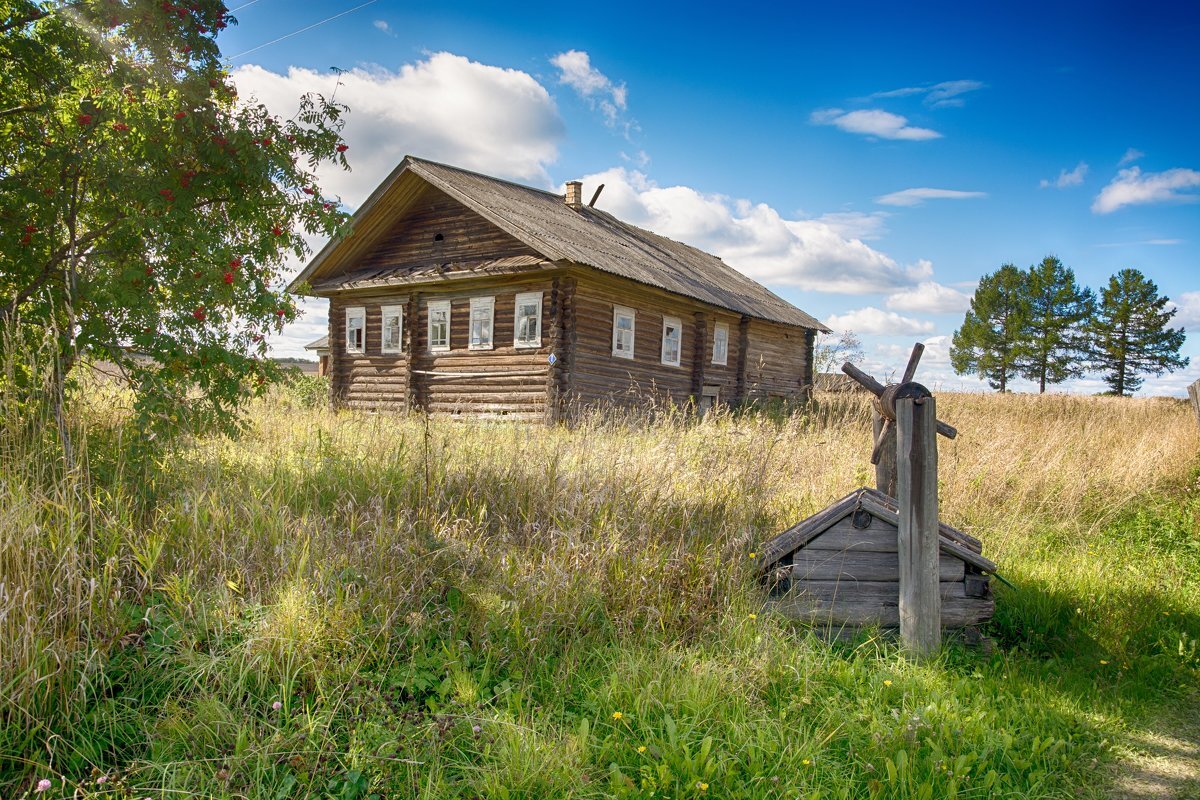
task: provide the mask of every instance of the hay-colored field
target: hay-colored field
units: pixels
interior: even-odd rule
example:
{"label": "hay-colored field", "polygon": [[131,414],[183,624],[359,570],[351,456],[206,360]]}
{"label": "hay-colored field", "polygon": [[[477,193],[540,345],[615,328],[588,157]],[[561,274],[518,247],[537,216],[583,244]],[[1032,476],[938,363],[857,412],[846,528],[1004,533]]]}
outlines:
{"label": "hay-colored field", "polygon": [[88,469],[63,477],[42,444],[6,437],[0,503],[0,794],[19,797],[43,777],[53,781],[52,796],[130,789],[136,796],[289,797],[1104,797],[1128,731],[1152,729],[1166,709],[1195,709],[1200,653],[1200,433],[1183,401],[942,394],[938,415],[960,429],[958,440],[940,442],[943,519],[974,533],[1018,590],[999,589],[990,650],[950,647],[934,665],[907,664],[886,635],[830,644],[762,610],[763,593],[750,578],[750,553],[769,536],[869,480],[869,409],[859,396],[828,396],[786,417],[756,414],[614,422],[597,417],[574,429],[462,423],[401,416],[328,413],[283,392],[250,409],[250,430],[238,440],[199,438],[135,465],[117,396],[98,392],[74,409]]}

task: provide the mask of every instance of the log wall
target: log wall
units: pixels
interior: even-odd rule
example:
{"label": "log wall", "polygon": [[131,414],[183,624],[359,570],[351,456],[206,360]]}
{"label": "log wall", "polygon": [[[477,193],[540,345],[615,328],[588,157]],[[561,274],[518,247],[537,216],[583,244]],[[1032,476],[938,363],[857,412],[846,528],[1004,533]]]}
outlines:
{"label": "log wall", "polygon": [[[455,284],[420,283],[398,288],[335,295],[330,302],[331,392],[334,405],[375,410],[414,408],[437,413],[500,414],[553,422],[563,417],[565,409],[609,405],[637,407],[653,401],[687,405],[715,387],[719,402],[734,403],[768,397],[804,397],[811,379],[811,334],[803,330],[750,319],[648,287],[578,269],[469,279]],[[513,348],[515,294],[528,291],[542,291],[542,347]],[[495,296],[494,350],[468,350],[470,298]],[[432,354],[428,348],[428,308],[430,301],[451,300],[451,351]],[[618,305],[635,310],[634,360],[612,356],[613,308]],[[403,354],[381,354],[382,305],[404,306]],[[358,306],[367,309],[366,346],[363,355],[345,352],[345,309]],[[665,365],[661,360],[664,316],[679,318],[682,328],[680,365]],[[726,365],[712,363],[714,337],[718,324],[728,328]],[[495,377],[474,374],[494,371]]]}
{"label": "log wall", "polygon": [[[547,412],[548,359],[553,339],[550,292],[555,280],[542,274],[505,277],[471,285],[419,286],[403,293],[338,296],[330,299],[331,389],[334,406],[379,410],[424,409],[434,413],[499,415],[541,420]],[[535,291],[542,291],[542,346],[535,348],[514,348],[515,295]],[[474,297],[495,297],[492,350],[469,350],[470,300]],[[430,353],[428,345],[428,309],[431,301],[451,301],[450,351]],[[382,306],[397,305],[405,307],[402,355],[381,354]],[[364,306],[367,318],[365,351],[362,355],[345,351],[345,309]]]}
{"label": "log wall", "polygon": [[[706,387],[717,387],[720,402],[729,403],[775,395],[791,398],[804,396],[811,379],[810,337],[804,330],[746,318],[684,298],[607,276],[588,274],[578,276],[574,310],[576,341],[573,365],[573,402],[587,406],[605,404],[634,407],[651,398],[683,405],[697,398]],[[612,355],[613,315],[615,305],[631,308],[636,312],[633,360]],[[680,366],[662,364],[661,355],[664,316],[678,317],[683,327]],[[714,337],[718,323],[728,328],[727,356],[725,365],[712,363]]]}
{"label": "log wall", "polygon": [[533,249],[501,230],[481,216],[431,186],[426,186],[406,213],[363,258],[355,263],[353,269],[410,265],[428,266],[450,262],[471,261],[522,255],[538,255]]}

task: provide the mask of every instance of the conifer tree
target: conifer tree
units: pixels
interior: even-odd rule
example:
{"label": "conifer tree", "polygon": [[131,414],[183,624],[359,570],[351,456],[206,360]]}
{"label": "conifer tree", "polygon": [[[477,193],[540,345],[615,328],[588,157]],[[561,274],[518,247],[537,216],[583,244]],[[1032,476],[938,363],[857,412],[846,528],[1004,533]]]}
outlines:
{"label": "conifer tree", "polygon": [[1136,269],[1122,269],[1102,291],[1098,308],[1088,328],[1091,338],[1093,367],[1101,372],[1112,393],[1119,396],[1130,395],[1143,385],[1142,375],[1158,375],[1187,367],[1189,359],[1179,355],[1185,339],[1185,329],[1168,327],[1170,320],[1178,311],[1167,307],[1170,298],[1159,295],[1157,285]]}
{"label": "conifer tree", "polygon": [[1000,392],[1006,391],[1010,380],[1016,373],[1021,331],[1025,325],[1029,310],[1026,274],[1012,264],[1005,264],[994,273],[984,276],[979,283],[962,326],[954,333],[950,353],[952,366],[958,374],[975,373]]}
{"label": "conifer tree", "polygon": [[1082,374],[1086,366],[1087,342],[1084,327],[1094,310],[1094,295],[1090,289],[1078,287],[1073,270],[1064,266],[1057,257],[1049,256],[1029,268],[1027,275],[1028,309],[1020,332],[1016,358],[1016,368],[1021,377],[1037,382],[1040,394],[1045,392],[1047,385],[1059,383]]}

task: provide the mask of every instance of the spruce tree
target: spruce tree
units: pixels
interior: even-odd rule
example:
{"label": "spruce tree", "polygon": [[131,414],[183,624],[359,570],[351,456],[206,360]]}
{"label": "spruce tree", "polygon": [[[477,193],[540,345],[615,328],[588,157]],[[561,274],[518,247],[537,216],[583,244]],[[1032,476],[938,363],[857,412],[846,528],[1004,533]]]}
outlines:
{"label": "spruce tree", "polygon": [[995,272],[982,278],[972,300],[962,326],[954,333],[950,352],[952,365],[958,374],[974,373],[987,380],[992,388],[1004,393],[1017,368],[1016,360],[1019,352],[1020,335],[1029,312],[1026,274],[1011,264],[1005,264]]}
{"label": "spruce tree", "polygon": [[1017,371],[1022,377],[1038,383],[1040,393],[1044,393],[1048,384],[1057,384],[1083,373],[1088,349],[1084,326],[1093,314],[1095,299],[1090,289],[1079,287],[1072,270],[1064,266],[1057,257],[1048,256],[1039,263],[1031,266],[1027,274],[1028,311],[1021,329],[1016,358]]}
{"label": "spruce tree", "polygon": [[1142,375],[1158,375],[1187,367],[1189,359],[1178,354],[1186,337],[1184,328],[1170,328],[1169,323],[1177,309],[1167,307],[1170,298],[1159,295],[1157,286],[1136,268],[1119,271],[1102,291],[1098,309],[1087,329],[1091,336],[1093,366],[1101,372],[1112,393],[1119,396],[1130,395],[1143,385]]}

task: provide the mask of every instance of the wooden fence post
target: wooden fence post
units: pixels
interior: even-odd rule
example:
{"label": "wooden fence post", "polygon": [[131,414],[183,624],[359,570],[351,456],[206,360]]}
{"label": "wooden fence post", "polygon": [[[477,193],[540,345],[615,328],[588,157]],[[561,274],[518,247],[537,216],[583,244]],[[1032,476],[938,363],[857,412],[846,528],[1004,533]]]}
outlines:
{"label": "wooden fence post", "polygon": [[1196,420],[1198,425],[1200,425],[1200,379],[1189,385],[1188,389],[1188,393]]}
{"label": "wooden fence post", "polygon": [[[897,498],[897,462],[896,425],[891,425],[884,442],[881,447],[879,460],[875,467],[877,489],[884,494],[893,498]],[[872,441],[877,441],[884,426],[885,418],[875,409],[873,415],[873,434]]]}
{"label": "wooden fence post", "polygon": [[921,399],[905,398],[896,400],[897,454],[897,482],[899,513],[898,549],[899,553],[899,611],[902,647],[918,659],[934,655],[941,645],[941,600],[939,588],[939,525],[937,485],[936,411],[934,397]]}

